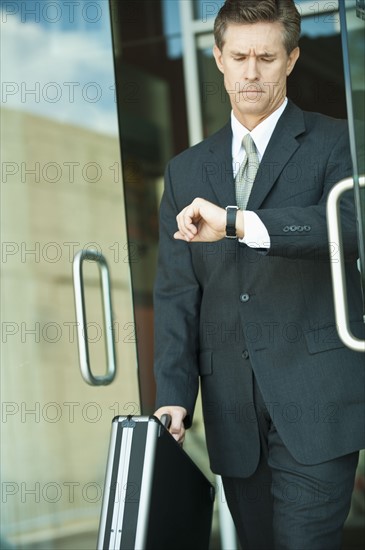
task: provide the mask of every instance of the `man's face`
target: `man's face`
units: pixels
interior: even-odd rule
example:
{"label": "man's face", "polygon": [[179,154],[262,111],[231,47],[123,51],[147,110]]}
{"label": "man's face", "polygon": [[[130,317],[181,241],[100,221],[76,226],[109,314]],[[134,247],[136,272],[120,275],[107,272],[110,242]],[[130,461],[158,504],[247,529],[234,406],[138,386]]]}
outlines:
{"label": "man's face", "polygon": [[299,56],[299,48],[295,48],[288,56],[283,41],[283,28],[281,22],[273,23],[237,24],[228,24],[224,38],[224,45],[221,52],[215,45],[214,54],[218,68],[224,75],[224,81],[226,90],[229,95],[233,111],[237,119],[249,129],[253,129],[258,124],[267,117],[281,105],[286,95],[286,81],[294,66]]}

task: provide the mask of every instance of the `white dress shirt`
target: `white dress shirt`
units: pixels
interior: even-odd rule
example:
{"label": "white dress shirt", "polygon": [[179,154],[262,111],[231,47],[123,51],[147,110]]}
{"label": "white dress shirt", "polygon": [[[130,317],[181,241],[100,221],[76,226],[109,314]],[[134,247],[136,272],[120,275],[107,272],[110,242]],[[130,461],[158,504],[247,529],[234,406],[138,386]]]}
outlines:
{"label": "white dress shirt", "polygon": [[[233,136],[232,143],[232,160],[233,174],[235,178],[241,164],[244,160],[246,155],[242,142],[245,135],[249,132],[254,142],[257,150],[259,161],[261,161],[276,125],[287,105],[288,100],[286,98],[281,106],[262,122],[254,128],[251,132],[238,121],[232,110],[231,117],[231,123]],[[255,212],[244,210],[244,225],[245,235],[243,239],[239,239],[240,242],[244,243],[253,248],[270,248],[270,237],[265,226]]]}

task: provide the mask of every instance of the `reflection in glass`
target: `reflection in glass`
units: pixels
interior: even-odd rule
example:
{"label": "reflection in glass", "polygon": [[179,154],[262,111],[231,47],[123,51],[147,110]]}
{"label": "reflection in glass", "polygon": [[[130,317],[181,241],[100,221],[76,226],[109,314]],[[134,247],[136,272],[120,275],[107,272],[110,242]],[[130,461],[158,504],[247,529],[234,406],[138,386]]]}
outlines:
{"label": "reflection in glass", "polygon": [[139,374],[143,411],[148,414],[154,412],[155,388],[153,374],[153,289],[157,260],[158,236],[158,210],[163,188],[164,169],[171,157],[187,147],[187,136],[179,7],[178,0],[167,0],[163,2],[149,0],[137,2],[112,2],[112,19],[115,44],[119,115],[123,161],[123,174],[127,215],[138,354]]}
{"label": "reflection in glass", "polygon": [[[3,172],[1,196],[3,206],[1,219],[2,253],[1,317],[5,334],[2,344],[1,369],[1,398],[4,405],[1,432],[2,501],[1,506],[1,548],[8,543],[19,549],[95,548],[111,420],[115,415],[140,412],[136,369],[135,336],[130,287],[129,261],[125,223],[112,49],[108,1],[89,2],[1,2],[1,69],[3,82],[1,105],[1,156]],[[84,383],[79,372],[72,278],[72,258],[82,248],[101,250],[107,259],[111,272],[117,352],[119,369],[116,380],[109,388],[91,388]],[[85,269],[87,310],[92,368],[99,375],[106,370],[99,276],[95,265]]]}
{"label": "reflection in glass", "polygon": [[356,9],[349,9],[341,6],[341,17],[345,72],[346,78],[346,88],[347,106],[349,114],[349,125],[355,186],[354,190],[358,225],[359,262],[362,280],[363,296],[364,300],[363,307],[365,320],[365,189],[359,186],[359,177],[365,175],[364,134],[365,104],[365,72],[364,68],[365,48],[365,28],[364,5],[360,2],[356,2]]}

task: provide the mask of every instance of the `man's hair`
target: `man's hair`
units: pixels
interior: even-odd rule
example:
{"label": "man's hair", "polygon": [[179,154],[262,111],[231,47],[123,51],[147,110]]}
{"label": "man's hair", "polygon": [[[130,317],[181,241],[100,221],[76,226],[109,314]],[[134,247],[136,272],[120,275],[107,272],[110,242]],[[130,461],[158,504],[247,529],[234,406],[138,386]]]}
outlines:
{"label": "man's hair", "polygon": [[226,0],[217,15],[214,25],[214,31],[215,43],[221,52],[224,45],[224,37],[228,24],[252,24],[262,22],[280,22],[283,26],[283,40],[285,49],[289,55],[298,45],[301,29],[301,18],[293,0]]}

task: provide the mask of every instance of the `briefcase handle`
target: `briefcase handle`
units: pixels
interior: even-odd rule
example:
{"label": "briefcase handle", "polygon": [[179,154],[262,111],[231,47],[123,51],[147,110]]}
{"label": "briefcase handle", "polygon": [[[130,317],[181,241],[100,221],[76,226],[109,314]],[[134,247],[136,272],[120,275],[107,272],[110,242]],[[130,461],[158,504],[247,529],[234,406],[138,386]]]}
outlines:
{"label": "briefcase handle", "polygon": [[172,415],[165,413],[167,414],[163,414],[160,419],[161,424],[168,430],[171,424],[172,419],[171,416]]}

